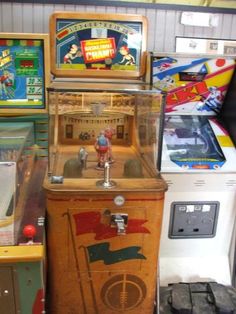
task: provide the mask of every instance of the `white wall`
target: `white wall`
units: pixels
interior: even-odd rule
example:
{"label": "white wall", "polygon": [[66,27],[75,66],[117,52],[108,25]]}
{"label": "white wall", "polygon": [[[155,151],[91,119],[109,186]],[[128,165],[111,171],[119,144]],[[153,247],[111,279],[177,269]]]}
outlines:
{"label": "white wall", "polygon": [[135,8],[104,6],[68,5],[39,4],[23,3],[14,3],[0,2],[0,32],[36,33],[48,33],[49,29],[48,25],[49,17],[54,11],[70,11],[87,12],[116,13],[139,14],[147,16],[148,20],[148,50],[158,52],[175,52],[175,37],[180,36],[208,38],[228,39],[232,39],[236,40],[236,15],[232,14],[219,14],[220,17],[218,26],[213,28],[203,27],[191,27],[180,24],[181,11],[169,10],[163,10],[150,8]]}

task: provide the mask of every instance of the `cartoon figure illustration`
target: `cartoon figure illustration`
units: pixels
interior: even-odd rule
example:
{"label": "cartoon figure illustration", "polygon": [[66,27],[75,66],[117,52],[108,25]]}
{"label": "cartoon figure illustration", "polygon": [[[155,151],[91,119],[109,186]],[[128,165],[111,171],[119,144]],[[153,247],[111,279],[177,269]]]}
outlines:
{"label": "cartoon figure illustration", "polygon": [[122,61],[118,62],[121,64],[127,65],[131,65],[135,64],[135,58],[130,54],[129,49],[127,46],[122,46],[119,50],[120,54],[123,56]]}
{"label": "cartoon figure illustration", "polygon": [[[210,93],[208,95],[203,101],[204,102],[199,105],[198,104],[197,110],[202,111],[204,110],[209,111],[214,111],[218,113],[220,110],[222,105],[223,97],[222,92],[215,86],[213,86],[208,89]],[[202,98],[204,98],[203,96]]]}
{"label": "cartoon figure illustration", "polygon": [[98,163],[96,169],[101,170],[105,169],[104,168],[104,165],[107,160],[107,155],[109,147],[109,142],[108,138],[105,137],[105,132],[103,131],[102,130],[96,140],[95,144],[94,145],[96,152],[97,150]]}
{"label": "cartoon figure illustration", "polygon": [[2,75],[0,75],[0,96],[4,96],[9,98],[12,96],[13,90],[12,92],[13,80],[13,75],[8,71],[4,71]]}
{"label": "cartoon figure illustration", "polygon": [[81,57],[82,54],[80,50],[79,51],[79,47],[75,44],[71,44],[69,48],[68,52],[64,57],[64,64],[71,64],[74,59],[78,57]]}
{"label": "cartoon figure illustration", "polygon": [[112,138],[115,133],[115,129],[109,126],[105,130],[104,136],[105,134],[105,136],[108,140],[109,141],[107,157],[108,157],[108,161],[109,163],[113,163],[114,161],[112,153],[112,146],[111,142]]}

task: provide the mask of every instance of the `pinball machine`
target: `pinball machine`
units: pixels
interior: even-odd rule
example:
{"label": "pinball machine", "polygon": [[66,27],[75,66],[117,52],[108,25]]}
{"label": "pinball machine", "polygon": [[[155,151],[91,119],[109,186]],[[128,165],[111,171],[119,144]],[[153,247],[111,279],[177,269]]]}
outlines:
{"label": "pinball machine", "polygon": [[[49,60],[47,56],[49,44],[47,34],[20,34],[0,33],[0,73],[1,77],[0,100],[0,173],[1,180],[0,187],[0,272],[1,276],[0,291],[0,312],[12,314],[19,313],[42,313],[45,308],[45,255],[44,232],[45,204],[43,192],[41,188],[47,165],[47,150],[45,146],[47,129],[47,122],[46,87],[48,83]],[[43,144],[39,146],[43,136]]]}
{"label": "pinball machine", "polygon": [[[158,252],[162,218],[162,208],[166,186],[157,170],[160,133],[164,95],[138,79],[142,75],[143,51],[144,44],[140,37],[145,36],[145,20],[141,16],[77,14],[78,13],[55,13],[51,18],[51,43],[54,53],[51,57],[53,73],[65,78],[56,78],[48,88],[49,106],[49,157],[48,174],[43,182],[47,200],[47,234],[49,275],[50,313],[135,313],[140,312],[153,313],[158,272],[157,267]],[[82,53],[77,63],[65,63],[62,52],[72,41]],[[135,60],[119,66],[118,60],[122,61],[123,57],[119,56],[120,47],[127,45]],[[113,51],[108,61],[106,55],[111,43]],[[67,75],[75,77],[81,74],[84,80],[69,79]],[[86,55],[86,51],[95,53]],[[92,78],[86,79],[91,74]],[[130,80],[125,80],[126,75]]]}
{"label": "pinball machine", "polygon": [[[215,281],[225,285],[231,285],[233,272],[234,238],[236,183],[235,179],[236,163],[236,151],[228,128],[229,110],[224,110],[227,106],[226,100],[235,69],[235,58],[231,56],[218,55],[160,54],[154,54],[152,61],[152,84],[167,91],[164,125],[161,168],[161,172],[169,187],[165,200],[163,224],[160,253],[160,281],[162,286],[166,286],[171,283],[205,281]],[[227,115],[222,116],[223,111],[227,111]]]}

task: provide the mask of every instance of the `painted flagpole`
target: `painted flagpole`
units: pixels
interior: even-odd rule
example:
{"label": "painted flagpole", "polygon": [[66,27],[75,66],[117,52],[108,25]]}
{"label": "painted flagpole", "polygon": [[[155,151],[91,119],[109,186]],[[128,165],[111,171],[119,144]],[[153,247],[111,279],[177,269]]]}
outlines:
{"label": "painted flagpole", "polygon": [[82,245],[78,248],[81,249],[81,247],[84,251],[85,258],[86,262],[87,270],[89,278],[89,282],[91,290],[93,302],[94,304],[95,313],[99,314],[98,313],[98,309],[97,305],[95,292],[93,284],[93,280],[92,279],[90,266],[87,252],[87,248],[84,246]]}
{"label": "painted flagpole", "polygon": [[73,251],[75,259],[76,264],[76,268],[79,285],[81,295],[82,299],[82,303],[84,312],[86,314],[88,314],[86,307],[85,299],[84,295],[83,288],[80,275],[80,270],[78,258],[76,252],[76,247],[75,240],[73,236],[73,233],[71,219],[69,212],[68,211],[62,214],[63,218],[64,217],[66,216],[68,220],[69,228],[71,236],[72,242]]}

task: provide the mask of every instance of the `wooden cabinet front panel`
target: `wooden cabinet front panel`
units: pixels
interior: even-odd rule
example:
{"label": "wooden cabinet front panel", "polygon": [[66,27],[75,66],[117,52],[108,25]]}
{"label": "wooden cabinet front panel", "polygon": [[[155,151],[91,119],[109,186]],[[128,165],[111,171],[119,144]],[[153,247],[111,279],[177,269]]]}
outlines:
{"label": "wooden cabinet front panel", "polygon": [[[62,314],[87,314],[100,313],[104,314],[121,313],[152,313],[156,289],[157,267],[157,261],[161,228],[164,192],[125,192],[118,194],[109,190],[107,193],[89,193],[85,196],[66,193],[48,193],[47,197],[48,219],[48,231],[49,277],[51,308],[51,313]],[[124,235],[118,235],[118,228],[111,225],[111,216],[116,214],[129,215]],[[115,198],[121,195],[125,201],[123,205],[115,205]]]}

